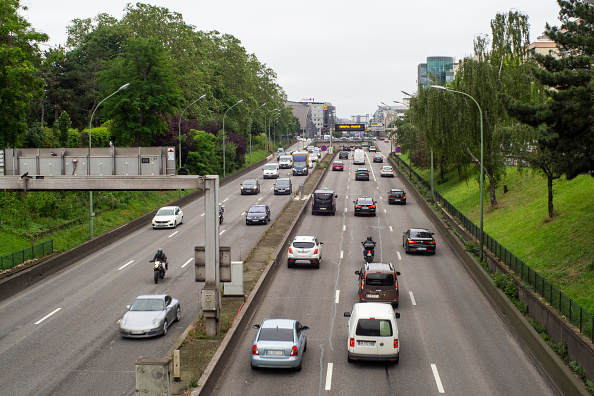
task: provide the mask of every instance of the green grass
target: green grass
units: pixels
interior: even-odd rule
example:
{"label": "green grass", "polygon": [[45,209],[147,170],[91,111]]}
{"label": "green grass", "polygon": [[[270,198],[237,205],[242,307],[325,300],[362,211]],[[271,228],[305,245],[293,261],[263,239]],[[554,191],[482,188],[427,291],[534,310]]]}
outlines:
{"label": "green grass", "polygon": [[[594,312],[594,178],[587,175],[581,175],[570,181],[563,179],[555,180],[553,186],[553,200],[555,215],[551,220],[548,216],[548,204],[546,178],[529,170],[525,170],[520,174],[516,168],[510,167],[496,189],[497,205],[490,205],[488,180],[484,184],[484,231],[556,286],[590,313]],[[468,180],[458,180],[457,172],[450,172],[445,176],[446,182],[440,183],[439,174],[434,172],[434,189],[478,226],[480,217],[479,202],[479,183],[476,175],[470,176]],[[415,170],[426,180],[430,180],[430,170]],[[507,185],[508,192],[503,194],[503,184]]]}

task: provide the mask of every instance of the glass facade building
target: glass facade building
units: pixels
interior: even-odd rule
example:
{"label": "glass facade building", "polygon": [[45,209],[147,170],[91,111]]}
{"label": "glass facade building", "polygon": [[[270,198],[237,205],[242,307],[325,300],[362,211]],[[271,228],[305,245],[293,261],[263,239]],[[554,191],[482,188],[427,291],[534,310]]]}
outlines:
{"label": "glass facade building", "polygon": [[431,85],[444,85],[453,80],[455,63],[453,57],[437,56],[432,57],[427,57],[427,63],[421,63],[418,67],[418,82],[419,88],[423,87],[427,87]]}

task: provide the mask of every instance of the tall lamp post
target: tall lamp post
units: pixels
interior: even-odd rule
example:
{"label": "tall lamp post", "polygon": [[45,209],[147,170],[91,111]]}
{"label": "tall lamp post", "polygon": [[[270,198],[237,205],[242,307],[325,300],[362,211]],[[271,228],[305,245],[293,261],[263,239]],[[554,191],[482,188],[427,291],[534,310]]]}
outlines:
{"label": "tall lamp post", "polygon": [[228,111],[230,110],[237,105],[243,102],[243,99],[242,99],[233,105],[224,113],[223,122],[223,177],[227,176],[226,175],[226,164],[225,160],[226,156],[225,149],[225,126],[224,128],[225,122],[225,117]]}
{"label": "tall lamp post", "polygon": [[[92,121],[95,113],[97,109],[103,102],[111,97],[120,91],[125,89],[129,87],[130,83],[126,83],[117,90],[105,98],[101,101],[99,103],[94,109],[90,119],[89,128],[89,160],[90,158],[90,150],[92,143],[91,144],[92,128]],[[93,223],[93,191],[89,191],[89,201],[90,235],[91,240],[94,236]],[[88,170],[90,173],[90,160],[88,166]]]}
{"label": "tall lamp post", "polygon": [[265,106],[267,104],[265,103],[255,108],[250,115],[250,138],[250,167],[252,164],[252,117],[254,112],[260,108]]}
{"label": "tall lamp post", "polygon": [[461,94],[471,99],[476,105],[479,111],[480,123],[480,190],[480,236],[479,240],[480,246],[480,260],[483,261],[483,246],[484,242],[483,223],[483,180],[484,176],[483,159],[484,146],[483,143],[483,121],[482,110],[477,101],[470,95],[464,92],[453,90],[445,87],[433,85],[431,88]]}

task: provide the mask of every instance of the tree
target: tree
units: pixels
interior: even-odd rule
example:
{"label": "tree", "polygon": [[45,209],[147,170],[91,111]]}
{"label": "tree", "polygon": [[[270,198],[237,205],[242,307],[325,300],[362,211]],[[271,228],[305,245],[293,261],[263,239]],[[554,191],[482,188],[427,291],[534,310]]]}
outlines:
{"label": "tree", "polygon": [[41,62],[41,55],[37,43],[48,41],[48,35],[36,32],[27,21],[18,14],[19,8],[27,9],[20,6],[20,0],[4,0],[0,5],[0,125],[2,125],[2,133],[0,137],[0,148],[20,145],[27,128],[27,119],[32,102],[40,100],[43,96],[43,80],[38,74],[38,68]]}
{"label": "tree", "polygon": [[54,134],[58,141],[58,145],[61,147],[68,147],[70,139],[69,132],[72,124],[69,116],[67,112],[62,112],[57,120],[54,124],[54,128],[55,130]]}
{"label": "tree", "polygon": [[98,82],[103,92],[108,93],[114,92],[126,83],[130,83],[129,88],[120,92],[117,98],[104,102],[105,112],[114,120],[113,133],[117,145],[128,146],[151,145],[155,137],[165,133],[167,126],[158,116],[173,113],[183,100],[182,93],[175,80],[176,70],[167,50],[161,44],[157,38],[132,38],[127,41],[118,57],[109,62],[105,70],[101,72]]}

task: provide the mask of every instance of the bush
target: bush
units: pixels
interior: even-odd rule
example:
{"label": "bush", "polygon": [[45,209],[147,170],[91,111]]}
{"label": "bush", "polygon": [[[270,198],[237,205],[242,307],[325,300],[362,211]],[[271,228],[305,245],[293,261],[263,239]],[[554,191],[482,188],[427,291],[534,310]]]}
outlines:
{"label": "bush", "polygon": [[514,281],[510,275],[501,273],[497,272],[492,276],[496,286],[502,290],[510,299],[517,299],[518,295],[518,291]]}

